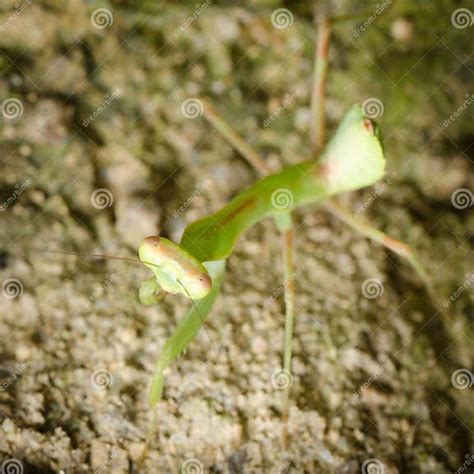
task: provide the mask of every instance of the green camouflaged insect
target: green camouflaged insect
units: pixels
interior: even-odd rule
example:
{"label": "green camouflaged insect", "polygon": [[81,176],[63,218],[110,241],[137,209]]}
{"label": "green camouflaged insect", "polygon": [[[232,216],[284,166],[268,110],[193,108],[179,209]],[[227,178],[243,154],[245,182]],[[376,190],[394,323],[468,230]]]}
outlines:
{"label": "green camouflaged insect", "polygon": [[366,116],[358,104],[349,111],[332,139],[318,160],[311,160],[284,168],[279,173],[263,178],[239,194],[219,211],[193,223],[186,228],[179,246],[163,237],[147,237],[139,247],[139,258],[154,272],[154,277],[143,284],[140,290],[141,301],[149,305],[163,292],[183,295],[197,302],[166,343],[158,361],[150,398],[153,407],[161,396],[163,384],[163,371],[179,354],[195,336],[212,307],[219,290],[225,265],[225,260],[231,253],[239,237],[255,223],[266,217],[274,217],[281,231],[291,229],[291,211],[306,204],[322,203],[336,194],[372,185],[384,176],[385,161],[377,125]]}

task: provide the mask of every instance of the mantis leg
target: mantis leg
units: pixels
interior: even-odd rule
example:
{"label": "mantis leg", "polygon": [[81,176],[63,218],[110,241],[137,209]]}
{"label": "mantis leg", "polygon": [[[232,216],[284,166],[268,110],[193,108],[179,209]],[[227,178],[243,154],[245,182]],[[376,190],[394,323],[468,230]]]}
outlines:
{"label": "mantis leg", "polygon": [[284,262],[285,308],[285,328],[284,363],[284,370],[291,374],[292,343],[294,320],[294,300],[295,298],[294,283],[293,248],[294,250],[293,237],[293,230],[291,226],[291,217],[290,219],[290,227],[286,228],[282,231],[284,247]]}
{"label": "mantis leg", "polygon": [[264,176],[269,175],[272,171],[265,160],[226,122],[206,100],[200,99],[204,107],[204,117],[240,154],[257,172]]}
{"label": "mantis leg", "polygon": [[406,244],[386,234],[379,230],[369,222],[360,216],[356,217],[343,206],[334,199],[325,202],[324,207],[333,215],[367,238],[381,245],[390,250],[409,263],[426,289],[427,293],[436,307],[443,316],[448,317],[435,291],[431,280],[426,269],[413,249]]}
{"label": "mantis leg", "polygon": [[244,140],[240,137],[226,121],[224,121],[211,105],[203,99],[201,99],[203,106],[203,112],[206,119],[243,157],[263,176],[270,174],[271,170],[263,158]]}
{"label": "mantis leg", "polygon": [[[367,238],[389,249],[408,262],[414,270],[425,287],[427,292],[431,299],[443,315],[446,314],[439,302],[427,272],[414,250],[407,245],[383,233],[367,221],[353,215],[351,211],[346,209],[333,198],[325,202],[322,206],[333,215]],[[327,19],[319,23],[318,42],[316,49],[311,109],[312,131],[312,150],[315,157],[324,146],[326,133],[325,108],[325,86],[327,75],[328,64],[329,42],[333,23],[336,19],[331,20]]]}
{"label": "mantis leg", "polygon": [[284,394],[282,412],[285,423],[284,424],[283,442],[286,447],[288,443],[287,425],[286,421],[288,417],[290,388],[292,383],[292,347],[294,323],[294,307],[295,300],[293,255],[294,253],[294,234],[292,226],[292,218],[290,213],[284,213],[276,218],[277,225],[282,234],[284,269],[284,290],[285,312],[285,326],[284,349],[283,371],[281,377],[284,382]]}
{"label": "mantis leg", "polygon": [[320,23],[318,34],[317,46],[315,50],[314,77],[311,100],[311,114],[313,126],[311,128],[311,148],[314,159],[324,146],[326,130],[325,123],[325,111],[324,104],[327,72],[328,68],[328,58],[330,39],[332,29],[330,21],[327,19]]}
{"label": "mantis leg", "polygon": [[[276,223],[282,235],[284,271],[285,326],[283,372],[280,375],[283,382],[284,394],[282,410],[285,421],[288,417],[289,403],[289,397],[292,378],[291,372],[292,350],[292,345],[294,322],[294,304],[295,300],[293,255],[294,251],[294,235],[292,225],[291,213],[284,212],[275,218]],[[271,169],[261,156],[225,121],[219,115],[210,105],[207,101],[204,101],[204,116],[215,129],[219,131],[228,142],[262,175],[270,175]],[[285,446],[288,438],[286,424],[283,439]]]}

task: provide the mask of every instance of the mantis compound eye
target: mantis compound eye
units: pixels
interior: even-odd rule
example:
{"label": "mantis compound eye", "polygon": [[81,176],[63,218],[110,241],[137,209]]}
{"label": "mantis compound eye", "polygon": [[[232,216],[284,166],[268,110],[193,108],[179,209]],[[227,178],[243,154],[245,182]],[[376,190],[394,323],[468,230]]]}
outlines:
{"label": "mantis compound eye", "polygon": [[373,135],[375,134],[375,124],[371,119],[366,117],[363,122],[364,127],[367,131]]}
{"label": "mantis compound eye", "polygon": [[149,236],[144,239],[140,246],[141,249],[144,245],[145,246],[149,249],[154,249],[158,251],[160,249],[161,245],[160,237],[158,236]]}

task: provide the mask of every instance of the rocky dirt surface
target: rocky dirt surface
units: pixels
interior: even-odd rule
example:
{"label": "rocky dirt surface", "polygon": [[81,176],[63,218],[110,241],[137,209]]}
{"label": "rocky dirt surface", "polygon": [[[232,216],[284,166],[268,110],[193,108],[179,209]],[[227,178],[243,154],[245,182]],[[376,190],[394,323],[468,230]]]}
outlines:
{"label": "rocky dirt surface", "polygon": [[297,162],[309,154],[309,103],[315,32],[311,2],[237,2],[240,6],[188,2],[100,2],[3,1],[0,10],[1,171],[0,176],[0,338],[0,460],[3,472],[304,473],[430,473],[471,472],[474,465],[472,383],[472,255],[468,243],[472,201],[472,59],[468,8],[454,16],[458,3],[396,1],[389,12],[382,4],[352,1],[318,2],[318,12],[352,13],[366,9],[361,18],[336,25],[332,46],[327,108],[331,131],[352,103],[370,99],[382,128],[388,161],[388,176],[380,185],[342,198],[355,214],[370,218],[379,228],[417,248],[427,266],[450,322],[444,324],[410,266],[319,209],[310,208],[297,212],[296,267],[297,314],[288,446],[282,445],[281,391],[275,378],[281,365],[283,334],[280,240],[272,222],[259,223],[241,240],[229,261],[223,292],[203,331],[167,374],[164,400],[158,412],[157,432],[144,465],[137,467],[152,420],[147,404],[147,390],[159,350],[188,306],[180,297],[167,298],[152,308],[139,305],[136,291],[149,272],[133,262],[93,259],[34,251],[40,249],[134,257],[141,238],[158,232],[177,241],[187,223],[218,208],[257,177],[254,172],[185,101],[203,96],[275,167]]}

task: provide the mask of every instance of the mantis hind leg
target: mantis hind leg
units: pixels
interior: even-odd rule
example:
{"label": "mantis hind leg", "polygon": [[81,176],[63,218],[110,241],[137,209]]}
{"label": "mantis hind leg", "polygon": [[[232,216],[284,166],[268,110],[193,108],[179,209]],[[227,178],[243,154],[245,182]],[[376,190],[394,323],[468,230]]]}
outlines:
{"label": "mantis hind leg", "polygon": [[[423,284],[431,300],[445,319],[447,316],[437,296],[428,273],[414,250],[404,243],[393,238],[380,231],[369,222],[353,215],[351,211],[345,208],[332,198],[323,205],[326,210],[362,235],[392,251],[409,263]],[[338,18],[331,20],[327,19],[322,21],[319,26],[318,37],[318,42],[316,50],[313,83],[311,99],[311,142],[313,155],[316,159],[319,152],[325,145],[326,130],[325,109],[325,87],[327,78],[329,47],[332,25]],[[341,16],[339,20],[345,20]]]}
{"label": "mantis hind leg", "polygon": [[277,385],[284,389],[282,411],[284,421],[283,442],[286,449],[288,446],[288,419],[290,391],[293,378],[291,368],[292,364],[292,350],[294,323],[295,290],[294,287],[294,266],[293,262],[294,250],[294,233],[292,223],[292,218],[290,212],[286,212],[274,217],[282,236],[283,250],[284,278],[285,323],[284,350],[283,367],[282,371],[276,374],[276,381]]}

